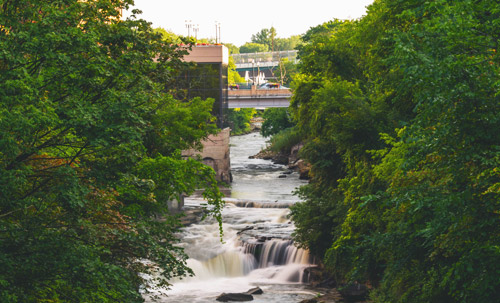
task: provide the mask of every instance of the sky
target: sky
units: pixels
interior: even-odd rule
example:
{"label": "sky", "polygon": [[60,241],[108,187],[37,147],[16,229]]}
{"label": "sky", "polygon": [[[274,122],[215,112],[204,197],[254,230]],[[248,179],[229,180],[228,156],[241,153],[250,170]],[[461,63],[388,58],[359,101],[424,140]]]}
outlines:
{"label": "sky", "polygon": [[[216,23],[220,23],[220,38],[223,43],[231,43],[239,46],[251,41],[251,36],[266,28],[275,27],[278,37],[284,38],[305,33],[309,28],[334,19],[356,19],[362,17],[366,12],[366,6],[371,4],[373,0],[292,0],[285,1],[261,0],[240,1],[233,0],[135,0],[135,9],[140,9],[142,14],[136,16],[152,23],[153,27],[161,27],[178,35],[188,36],[188,31],[186,24],[190,23],[199,28],[197,38],[216,38]],[[124,17],[128,17],[132,13],[124,11]],[[195,36],[192,29],[191,36]]]}

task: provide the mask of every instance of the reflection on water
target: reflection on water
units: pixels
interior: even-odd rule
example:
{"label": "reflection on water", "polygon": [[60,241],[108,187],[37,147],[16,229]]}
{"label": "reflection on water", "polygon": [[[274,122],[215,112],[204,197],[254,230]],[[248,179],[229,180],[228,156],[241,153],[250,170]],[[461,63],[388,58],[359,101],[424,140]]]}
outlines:
{"label": "reflection on water", "polygon": [[[292,194],[293,190],[305,182],[298,179],[298,173],[289,174],[286,179],[277,177],[289,169],[285,166],[277,165],[267,160],[247,158],[256,154],[266,145],[265,139],[257,133],[231,138],[231,163],[233,178],[231,193],[223,210],[223,242],[220,241],[217,222],[209,220],[183,228],[180,237],[182,241],[181,245],[189,256],[188,264],[197,276],[181,280],[171,281],[173,285],[166,295],[158,293],[161,302],[214,302],[216,297],[223,292],[244,292],[256,286],[264,290],[264,295],[254,295],[254,302],[299,302],[314,295],[302,282],[307,278],[303,276],[303,269],[310,266],[311,261],[308,252],[295,247],[290,239],[294,226],[287,218],[288,206],[298,201],[297,197]],[[192,197],[185,200],[187,206],[196,206],[203,202],[200,198]]]}

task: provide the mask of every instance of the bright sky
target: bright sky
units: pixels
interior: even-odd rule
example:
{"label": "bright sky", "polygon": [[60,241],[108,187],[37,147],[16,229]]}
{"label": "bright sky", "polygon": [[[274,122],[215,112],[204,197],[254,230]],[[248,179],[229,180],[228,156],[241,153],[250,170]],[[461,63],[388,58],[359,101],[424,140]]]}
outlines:
{"label": "bright sky", "polygon": [[[187,36],[186,20],[193,24],[199,25],[198,38],[216,38],[216,22],[220,23],[221,38],[223,43],[230,43],[240,46],[246,42],[250,42],[251,36],[264,28],[269,28],[273,25],[276,29],[278,37],[284,38],[305,33],[309,28],[333,19],[357,19],[365,14],[367,5],[371,4],[374,0],[290,0],[286,1],[260,0],[241,1],[230,0],[135,0],[135,8],[142,10],[142,14],[137,17],[153,22],[153,27],[161,27],[176,34]],[[124,12],[125,17],[129,16],[131,12]],[[190,34],[194,36],[192,29]]]}

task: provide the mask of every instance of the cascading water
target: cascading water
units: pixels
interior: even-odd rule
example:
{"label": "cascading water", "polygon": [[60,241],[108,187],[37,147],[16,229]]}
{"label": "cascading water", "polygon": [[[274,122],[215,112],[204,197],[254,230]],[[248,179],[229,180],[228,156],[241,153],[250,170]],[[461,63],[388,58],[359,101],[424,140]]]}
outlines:
{"label": "cascading water", "polygon": [[[288,207],[299,199],[291,193],[295,188],[306,182],[299,180],[297,173],[292,173],[286,178],[277,178],[288,169],[284,166],[275,164],[267,160],[247,158],[257,153],[265,146],[265,139],[258,134],[253,133],[248,135],[231,138],[231,160],[233,179],[231,194],[226,200],[226,205],[223,210],[223,242],[221,242],[217,223],[209,220],[183,228],[179,236],[182,240],[182,246],[190,258],[187,262],[189,267],[193,269],[196,276],[173,281],[171,289],[164,294],[159,294],[159,302],[215,302],[215,298],[223,292],[244,292],[258,285],[265,293],[254,297],[254,302],[299,302],[305,298],[310,298],[313,293],[302,283],[308,281],[304,274],[304,269],[311,266],[314,262],[307,251],[296,247],[291,239],[294,226],[287,218]],[[204,202],[198,198],[189,198],[184,201],[191,208]]]}

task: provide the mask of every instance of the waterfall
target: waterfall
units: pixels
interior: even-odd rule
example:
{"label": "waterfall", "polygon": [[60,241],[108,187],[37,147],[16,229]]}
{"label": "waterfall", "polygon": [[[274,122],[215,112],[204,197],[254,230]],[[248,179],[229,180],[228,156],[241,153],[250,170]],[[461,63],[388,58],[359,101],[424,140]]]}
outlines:
{"label": "waterfall", "polygon": [[196,278],[201,280],[216,277],[235,277],[248,275],[252,271],[259,268],[266,268],[276,266],[283,266],[283,271],[288,273],[280,276],[279,280],[294,282],[308,282],[303,276],[304,269],[309,266],[314,265],[308,251],[301,248],[297,248],[291,240],[286,240],[274,239],[260,243],[239,243],[242,245],[239,250],[231,251],[227,251],[215,257],[205,261],[199,261],[192,259],[188,260],[188,266],[193,269]]}
{"label": "waterfall", "polygon": [[238,207],[249,208],[288,208],[295,203],[292,202],[287,202],[279,201],[281,202],[276,201],[272,202],[268,201],[244,200],[236,200],[226,199],[226,202],[229,203],[233,204]]}
{"label": "waterfall", "polygon": [[253,255],[249,254],[244,254],[234,251],[229,251],[205,261],[199,261],[192,259],[188,260],[188,265],[192,268],[197,278],[202,279],[209,279],[215,277],[237,277],[246,275],[257,267],[257,263]]}

